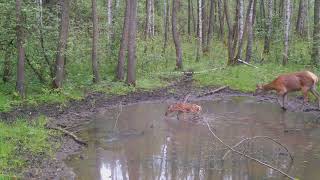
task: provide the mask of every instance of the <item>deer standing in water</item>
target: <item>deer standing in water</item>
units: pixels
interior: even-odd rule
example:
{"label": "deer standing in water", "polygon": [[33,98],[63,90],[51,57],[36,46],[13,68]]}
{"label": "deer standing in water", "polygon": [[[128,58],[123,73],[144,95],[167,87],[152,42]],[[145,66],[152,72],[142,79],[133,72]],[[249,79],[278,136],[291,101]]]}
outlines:
{"label": "deer standing in water", "polygon": [[297,72],[288,74],[284,74],[279,76],[271,82],[267,84],[261,85],[257,85],[256,88],[255,94],[261,93],[261,92],[274,90],[277,92],[278,96],[278,101],[282,108],[282,109],[286,110],[285,105],[285,101],[287,101],[287,94],[290,92],[298,91],[302,91],[304,98],[304,100],[302,106],[303,108],[304,104],[308,101],[308,93],[309,91],[317,98],[318,102],[318,110],[320,107],[320,95],[316,90],[316,86],[318,82],[318,77],[314,74],[311,72],[307,71],[303,71],[301,72]]}

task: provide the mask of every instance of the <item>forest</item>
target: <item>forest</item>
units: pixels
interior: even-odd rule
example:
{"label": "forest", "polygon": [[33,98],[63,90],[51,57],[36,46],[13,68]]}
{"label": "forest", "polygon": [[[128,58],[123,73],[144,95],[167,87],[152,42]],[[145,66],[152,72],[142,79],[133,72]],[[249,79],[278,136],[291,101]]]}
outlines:
{"label": "forest", "polygon": [[[224,87],[233,93],[244,93],[248,95],[254,92],[257,84],[269,82],[279,75],[285,73],[307,70],[320,76],[320,0],[140,0],[38,0],[32,1],[22,0],[0,2],[0,88],[0,177],[28,177],[28,173],[37,178],[44,176],[50,178],[53,174],[30,173],[30,159],[25,157],[29,151],[33,159],[47,159],[55,154],[65,141],[61,137],[64,132],[57,132],[57,128],[49,128],[50,118],[60,119],[59,112],[65,118],[72,117],[67,111],[82,112],[81,108],[94,109],[98,107],[108,107],[112,104],[123,108],[121,97],[130,98],[136,95],[141,100],[145,96],[151,96],[165,90],[173,96],[182,98],[192,92],[202,92],[208,89]],[[63,120],[64,128],[74,125],[72,120]],[[191,75],[191,85],[179,84]],[[58,139],[48,143],[52,139]],[[113,97],[117,100],[109,99]],[[39,158],[36,154],[41,154]]]}

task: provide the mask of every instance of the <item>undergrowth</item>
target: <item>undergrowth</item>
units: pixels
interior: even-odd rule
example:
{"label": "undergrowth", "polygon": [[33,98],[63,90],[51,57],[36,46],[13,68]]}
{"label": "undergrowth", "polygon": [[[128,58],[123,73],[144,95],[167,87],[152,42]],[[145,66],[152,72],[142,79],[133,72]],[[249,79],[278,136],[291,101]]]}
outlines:
{"label": "undergrowth", "polygon": [[18,119],[14,122],[10,123],[0,121],[0,179],[5,179],[8,177],[20,176],[22,171],[28,164],[28,157],[36,156],[47,157],[51,156],[53,153],[55,148],[58,144],[49,143],[48,139],[50,135],[57,135],[50,131],[45,128],[46,121],[46,117],[38,117],[40,118],[30,121],[23,119]]}

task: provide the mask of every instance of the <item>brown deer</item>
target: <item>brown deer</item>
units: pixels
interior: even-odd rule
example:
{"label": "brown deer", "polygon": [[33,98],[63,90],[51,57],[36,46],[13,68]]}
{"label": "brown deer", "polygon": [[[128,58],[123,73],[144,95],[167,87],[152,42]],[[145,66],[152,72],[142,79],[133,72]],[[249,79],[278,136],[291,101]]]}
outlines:
{"label": "brown deer", "polygon": [[284,110],[286,110],[285,106],[285,102],[287,99],[287,95],[289,92],[302,91],[304,98],[304,100],[302,106],[303,108],[304,104],[308,101],[308,93],[309,91],[317,98],[318,102],[318,108],[320,108],[320,95],[316,90],[316,86],[318,82],[318,77],[314,74],[312,72],[306,71],[302,71],[300,72],[296,72],[288,74],[284,74],[279,76],[271,82],[267,84],[261,85],[257,85],[256,88],[255,94],[257,94],[262,92],[274,90],[277,92],[278,96],[278,102]]}

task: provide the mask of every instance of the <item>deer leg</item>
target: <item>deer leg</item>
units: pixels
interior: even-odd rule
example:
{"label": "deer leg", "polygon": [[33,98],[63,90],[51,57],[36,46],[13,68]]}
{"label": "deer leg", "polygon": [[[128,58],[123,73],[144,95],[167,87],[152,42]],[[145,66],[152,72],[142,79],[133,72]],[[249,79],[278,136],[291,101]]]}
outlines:
{"label": "deer leg", "polygon": [[317,98],[318,102],[318,109],[320,109],[320,95],[317,91],[315,86],[313,86],[310,90],[313,95]]}
{"label": "deer leg", "polygon": [[286,110],[285,105],[286,93],[282,92],[278,93],[278,99],[277,97],[278,102],[283,110]]}
{"label": "deer leg", "polygon": [[306,88],[302,88],[302,91],[304,99],[303,101],[302,108],[303,109],[306,102],[307,104],[308,100],[308,89]]}

